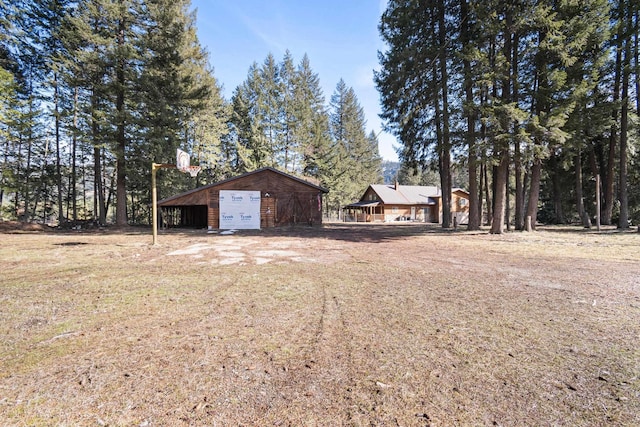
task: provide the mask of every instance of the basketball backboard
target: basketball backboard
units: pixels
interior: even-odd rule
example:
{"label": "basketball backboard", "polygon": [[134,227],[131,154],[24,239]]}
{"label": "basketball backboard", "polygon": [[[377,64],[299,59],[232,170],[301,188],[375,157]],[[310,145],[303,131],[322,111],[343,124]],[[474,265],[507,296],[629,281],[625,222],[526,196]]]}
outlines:
{"label": "basketball backboard", "polygon": [[176,161],[176,168],[184,172],[188,170],[190,165],[190,155],[186,152],[178,148],[177,150]]}

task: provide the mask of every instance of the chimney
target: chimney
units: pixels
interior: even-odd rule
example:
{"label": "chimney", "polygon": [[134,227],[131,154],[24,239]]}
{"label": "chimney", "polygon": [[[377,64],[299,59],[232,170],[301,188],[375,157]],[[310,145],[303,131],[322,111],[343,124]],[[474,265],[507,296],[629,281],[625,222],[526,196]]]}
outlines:
{"label": "chimney", "polygon": [[399,183],[396,179],[395,181],[395,185],[394,187],[395,191],[398,191],[399,185]]}

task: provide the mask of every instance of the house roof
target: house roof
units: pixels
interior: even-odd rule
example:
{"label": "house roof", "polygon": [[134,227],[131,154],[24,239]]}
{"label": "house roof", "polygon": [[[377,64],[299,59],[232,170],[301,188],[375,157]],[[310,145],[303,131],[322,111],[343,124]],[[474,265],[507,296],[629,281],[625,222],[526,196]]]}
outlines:
{"label": "house roof", "polygon": [[441,197],[441,192],[439,188],[434,186],[412,186],[398,185],[396,190],[396,185],[382,185],[374,184],[369,186],[378,196],[381,201],[385,204],[407,205],[432,204],[436,203],[435,199]]}
{"label": "house roof", "polygon": [[363,207],[372,207],[377,206],[381,203],[377,201],[360,201],[347,205],[346,208]]}
{"label": "house roof", "polygon": [[182,193],[169,197],[159,201],[158,204],[162,204],[170,201],[179,198],[204,190],[234,181],[239,180],[251,175],[262,173],[266,171],[270,171],[278,174],[308,186],[324,193],[328,193],[329,190],[304,180],[271,167],[265,167],[230,178],[210,184]]}

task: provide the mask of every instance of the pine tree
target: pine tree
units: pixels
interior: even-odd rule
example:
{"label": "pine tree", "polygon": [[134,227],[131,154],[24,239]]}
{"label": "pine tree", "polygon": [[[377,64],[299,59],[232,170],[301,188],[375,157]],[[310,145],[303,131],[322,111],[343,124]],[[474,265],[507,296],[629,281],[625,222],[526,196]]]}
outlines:
{"label": "pine tree", "polygon": [[[622,69],[621,94],[620,132],[619,143],[619,182],[618,197],[620,204],[620,209],[618,221],[618,228],[625,229],[629,227],[629,202],[628,185],[629,163],[629,133],[630,111],[632,104],[630,97],[631,90],[632,52],[633,36],[638,37],[637,19],[640,9],[640,3],[633,0],[619,0],[617,7],[620,20],[618,23],[622,36],[620,41],[622,53],[621,64]],[[636,97],[640,96],[636,92]]]}
{"label": "pine tree", "polygon": [[331,143],[329,133],[328,115],[326,111],[325,100],[320,84],[319,76],[311,69],[309,57],[305,54],[297,68],[294,101],[294,107],[297,123],[293,137],[298,142],[301,159],[301,169],[305,175],[317,177],[322,181],[322,177],[326,176],[329,172],[329,165],[331,161],[330,147]]}
{"label": "pine tree", "polygon": [[[189,11],[190,1],[147,0],[145,17],[144,31],[138,39],[137,46],[141,60],[142,71],[138,81],[138,108],[145,112],[138,120],[139,131],[144,137],[135,148],[138,154],[130,157],[138,169],[147,170],[151,161],[165,163],[175,161],[176,148],[180,148],[190,153],[194,165],[200,165],[203,169],[196,180],[185,174],[165,173],[158,191],[174,191],[195,186],[199,180],[214,180],[219,174],[218,168],[221,154],[222,136],[227,133],[228,108],[221,96],[219,86],[208,63],[208,56],[198,42],[195,26],[195,15]],[[141,205],[148,204],[149,195],[147,191],[140,201]],[[143,179],[141,187],[147,187],[148,178],[146,174],[138,177]]]}
{"label": "pine tree", "polygon": [[450,227],[451,169],[451,152],[453,144],[451,131],[452,113],[450,98],[449,76],[453,49],[450,41],[458,39],[446,10],[455,11],[455,3],[442,0],[415,2],[405,0],[390,1],[381,19],[379,29],[383,39],[389,47],[387,51],[379,54],[382,69],[375,74],[375,81],[381,96],[383,111],[381,115],[387,126],[399,139],[403,145],[400,153],[402,160],[410,165],[426,165],[433,153],[438,160],[443,196],[443,227]]}
{"label": "pine tree", "polygon": [[379,181],[381,173],[381,161],[376,150],[372,152],[373,144],[377,145],[377,139],[366,135],[366,123],[363,110],[358,101],[354,90],[346,85],[344,81],[340,79],[331,98],[330,108],[330,132],[333,140],[332,153],[331,176],[325,177],[327,181],[323,184],[332,189],[327,198],[330,208],[337,212],[343,205],[357,200],[370,183]]}
{"label": "pine tree", "polygon": [[48,94],[46,97],[52,105],[51,113],[54,131],[55,151],[55,176],[57,191],[57,215],[59,222],[64,222],[63,205],[63,194],[65,190],[63,186],[62,168],[63,120],[62,116],[64,105],[64,83],[62,79],[60,58],[65,55],[62,38],[62,26],[70,5],[68,0],[34,0],[30,5],[27,14],[32,42],[38,51],[38,55],[42,58],[41,64],[43,68],[44,88]]}
{"label": "pine tree", "polygon": [[566,26],[572,29],[574,36],[574,47],[580,50],[575,62],[567,68],[568,83],[575,88],[572,96],[576,106],[567,119],[566,130],[571,135],[564,148],[573,165],[576,214],[585,227],[590,227],[591,223],[584,195],[585,177],[592,178],[598,171],[583,172],[584,166],[590,166],[588,158],[594,154],[594,149],[610,124],[610,106],[601,92],[606,64],[609,54],[607,47],[607,42],[610,36],[609,29],[609,5],[607,0],[593,0],[573,4],[566,12]]}
{"label": "pine tree", "polygon": [[241,155],[241,160],[238,172],[249,171],[263,167],[272,166],[275,153],[272,143],[274,139],[273,128],[266,128],[265,123],[270,121],[275,126],[275,118],[265,119],[266,114],[264,106],[263,75],[256,62],[249,69],[247,78],[234,92],[232,99],[233,112],[231,121],[234,129],[232,133],[237,137],[237,153]]}
{"label": "pine tree", "polygon": [[239,164],[244,171],[266,166],[275,166],[293,172],[316,176],[321,175],[320,169],[328,151],[328,128],[323,96],[318,77],[310,67],[306,54],[296,69],[292,57],[288,51],[281,63],[277,64],[273,56],[269,54],[260,68],[255,62],[250,68],[247,78],[234,92],[232,99],[233,112],[230,137],[225,143],[229,153],[235,153],[233,157],[241,160]]}
{"label": "pine tree", "polygon": [[299,159],[299,145],[300,141],[296,138],[297,129],[301,120],[298,116],[298,108],[296,104],[296,98],[297,76],[291,53],[287,50],[279,67],[279,73],[280,87],[282,92],[280,98],[282,103],[280,112],[281,132],[278,160],[277,164],[281,164],[284,170],[294,171],[298,167]]}
{"label": "pine tree", "polygon": [[257,106],[258,110],[257,115],[259,126],[262,131],[268,153],[267,161],[266,165],[274,167],[279,164],[279,159],[284,160],[284,140],[283,136],[284,126],[283,119],[284,93],[282,79],[280,75],[280,68],[272,54],[269,54],[263,63],[260,69],[260,79],[261,85],[257,94]]}

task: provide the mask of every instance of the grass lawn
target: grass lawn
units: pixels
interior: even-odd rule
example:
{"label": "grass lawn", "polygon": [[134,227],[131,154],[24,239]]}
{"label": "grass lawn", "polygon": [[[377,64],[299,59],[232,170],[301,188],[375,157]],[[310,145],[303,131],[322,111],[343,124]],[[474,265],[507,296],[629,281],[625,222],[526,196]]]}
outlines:
{"label": "grass lawn", "polygon": [[534,233],[509,233],[500,236],[462,231],[445,232],[422,225],[355,225],[329,224],[322,227],[239,232],[234,235],[208,234],[204,231],[161,232],[158,246],[152,246],[148,230],[75,232],[5,231],[0,236],[0,425],[181,426],[450,426],[454,425],[547,426],[640,425],[640,233],[609,230],[599,233],[578,228],[546,228]]}

